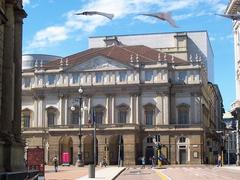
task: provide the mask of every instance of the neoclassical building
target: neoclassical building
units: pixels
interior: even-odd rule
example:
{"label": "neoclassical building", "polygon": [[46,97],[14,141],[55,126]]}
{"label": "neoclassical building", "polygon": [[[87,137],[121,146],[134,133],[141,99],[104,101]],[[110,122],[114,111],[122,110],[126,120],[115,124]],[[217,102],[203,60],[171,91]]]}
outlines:
{"label": "neoclassical building", "polygon": [[0,179],[11,179],[18,174],[19,179],[23,179],[25,166],[24,165],[24,144],[21,137],[21,73],[22,45],[22,29],[23,19],[27,16],[22,6],[22,0],[1,0],[0,3]]}
{"label": "neoclassical building", "polygon": [[[163,144],[162,153],[171,164],[203,164],[207,158],[209,162],[214,163],[219,149],[215,131],[220,125],[222,114],[222,99],[218,87],[207,80],[212,72],[207,66],[213,62],[211,48],[206,32],[182,32],[180,33],[136,35],[119,36],[91,37],[89,41],[89,49],[84,51],[43,64],[36,62],[33,68],[24,70],[22,74],[22,128],[26,143],[26,148],[39,146],[45,148],[45,161],[50,163],[54,155],[58,155],[61,164],[63,160],[63,153],[70,153],[70,164],[76,164],[79,144],[79,115],[81,115],[81,126],[82,140],[81,147],[84,163],[88,164],[93,162],[93,119],[92,112],[95,112],[96,130],[96,159],[98,163],[105,156],[109,164],[116,165],[120,159],[124,165],[133,165],[139,163],[139,157],[145,156],[147,160],[155,153],[155,142]],[[82,109],[79,105],[79,99],[80,95],[78,91],[79,87],[83,88],[82,99]],[[151,43],[158,46],[151,48]],[[134,39],[136,44],[131,44]]]}
{"label": "neoclassical building", "polygon": [[[234,42],[235,58],[235,74],[236,94],[236,98],[235,102],[231,105],[231,111],[235,118],[238,120],[237,125],[236,143],[236,147],[237,161],[236,163],[239,167],[240,165],[240,135],[239,130],[240,122],[239,124],[240,116],[240,24],[239,20],[234,20],[233,23]],[[240,5],[239,7],[240,1],[238,0],[231,0],[228,5],[225,11],[226,16],[227,15],[232,14],[239,14],[240,10]]]}

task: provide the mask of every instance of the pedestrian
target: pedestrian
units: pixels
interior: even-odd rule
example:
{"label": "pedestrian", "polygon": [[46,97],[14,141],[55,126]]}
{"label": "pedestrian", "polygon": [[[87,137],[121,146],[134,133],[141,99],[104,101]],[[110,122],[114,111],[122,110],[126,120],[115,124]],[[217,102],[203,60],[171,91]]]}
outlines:
{"label": "pedestrian", "polygon": [[56,173],[58,170],[58,159],[56,155],[55,156],[53,159],[53,160],[55,171]]}
{"label": "pedestrian", "polygon": [[102,163],[103,164],[101,165],[106,167],[107,166],[106,157],[103,157]]}
{"label": "pedestrian", "polygon": [[217,163],[217,167],[222,166],[222,158],[220,154],[219,153]]}
{"label": "pedestrian", "polygon": [[155,167],[155,157],[154,155],[151,159],[151,168]]}
{"label": "pedestrian", "polygon": [[141,168],[145,168],[145,158],[144,156],[141,158],[142,166]]}

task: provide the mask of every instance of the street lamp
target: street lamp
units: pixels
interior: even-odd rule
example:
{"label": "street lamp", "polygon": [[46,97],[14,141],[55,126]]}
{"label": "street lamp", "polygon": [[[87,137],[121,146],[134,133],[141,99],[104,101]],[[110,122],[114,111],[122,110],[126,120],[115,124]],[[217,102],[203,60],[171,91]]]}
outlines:
{"label": "street lamp", "polygon": [[[79,103],[79,135],[78,133],[79,139],[79,143],[78,156],[77,163],[76,163],[78,167],[83,167],[84,165],[84,163],[82,159],[82,150],[81,146],[82,142],[81,143],[82,136],[81,125],[82,127],[81,119],[81,115],[82,103],[82,99],[83,89],[81,87],[78,89],[79,95],[79,99],[78,97]],[[76,109],[73,105],[71,108],[72,111],[75,111]]]}

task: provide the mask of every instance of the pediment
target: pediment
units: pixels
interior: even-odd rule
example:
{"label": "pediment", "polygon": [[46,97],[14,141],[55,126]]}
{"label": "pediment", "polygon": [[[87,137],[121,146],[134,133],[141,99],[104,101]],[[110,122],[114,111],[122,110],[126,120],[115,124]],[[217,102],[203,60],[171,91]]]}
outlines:
{"label": "pediment", "polygon": [[88,71],[105,70],[113,70],[124,69],[128,69],[131,67],[126,65],[116,61],[116,60],[109,59],[105,57],[101,56],[97,56],[95,57],[90,59],[84,62],[85,63],[78,64],[70,68],[68,71]]}

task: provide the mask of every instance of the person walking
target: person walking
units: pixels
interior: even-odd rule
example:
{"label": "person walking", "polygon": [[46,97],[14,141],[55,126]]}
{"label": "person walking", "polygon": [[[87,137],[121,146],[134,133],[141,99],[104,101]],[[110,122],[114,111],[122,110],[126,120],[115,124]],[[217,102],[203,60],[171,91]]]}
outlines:
{"label": "person walking", "polygon": [[58,170],[58,160],[56,154],[54,158],[53,159],[53,160],[55,171],[56,173]]}
{"label": "person walking", "polygon": [[222,158],[220,154],[219,153],[217,163],[217,167],[222,166]]}
{"label": "person walking", "polygon": [[141,158],[142,166],[141,168],[145,168],[145,158],[144,156]]}

